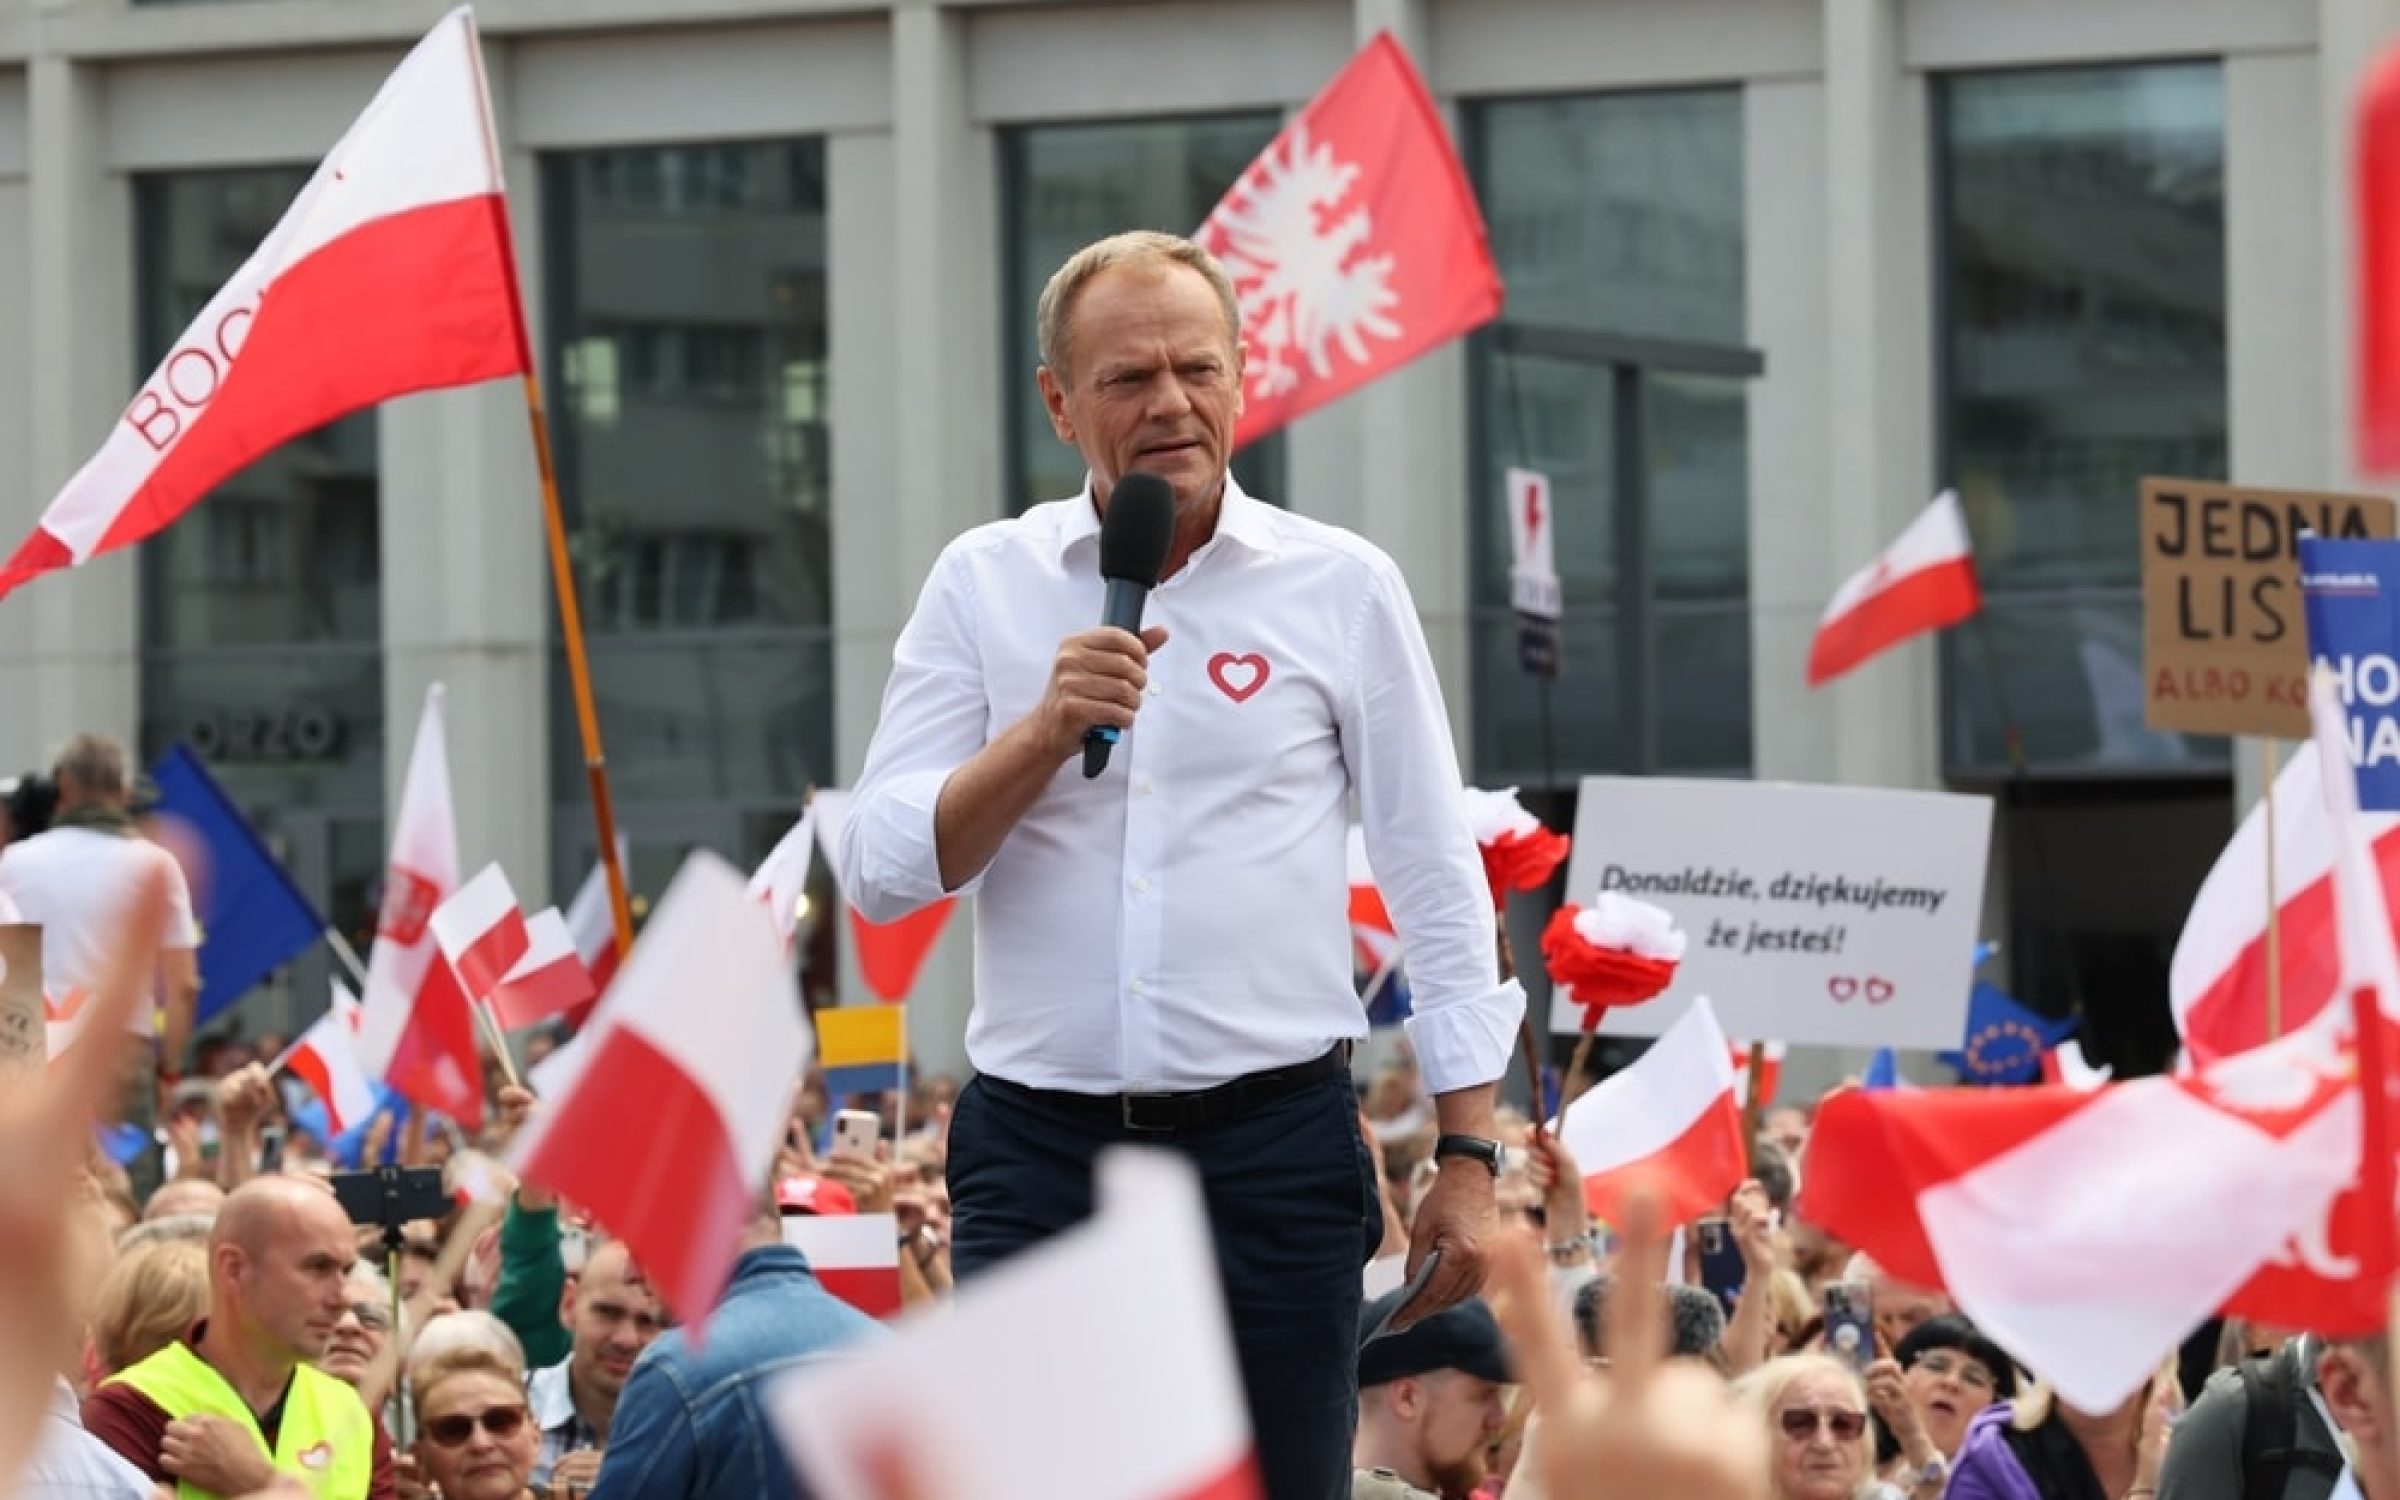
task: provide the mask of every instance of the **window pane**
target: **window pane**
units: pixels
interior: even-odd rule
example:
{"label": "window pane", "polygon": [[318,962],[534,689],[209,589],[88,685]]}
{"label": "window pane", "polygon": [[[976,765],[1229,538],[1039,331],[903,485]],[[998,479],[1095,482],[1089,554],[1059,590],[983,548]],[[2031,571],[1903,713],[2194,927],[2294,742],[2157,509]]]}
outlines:
{"label": "window pane", "polygon": [[[1746,771],[1750,762],[1746,397],[1742,381],[1640,372],[1641,432],[1617,431],[1617,368],[1607,363],[1502,353],[1488,336],[1474,342],[1479,462],[1474,500],[1475,774],[1481,781],[1542,781],[1542,687],[1516,666],[1517,625],[1509,608],[1510,529],[1497,503],[1507,466],[1529,466],[1551,477],[1566,615],[1553,713],[1560,778],[1606,770]],[[1738,346],[1744,325],[1740,98],[1733,90],[1501,101],[1479,107],[1471,121],[1480,192],[1509,294],[1507,324]],[[1619,444],[1637,442],[1647,501],[1638,517],[1620,511]],[[1627,581],[1647,578],[1644,598],[1626,598]]]}
{"label": "window pane", "polygon": [[1717,90],[1616,94],[1494,103],[1481,108],[1482,200],[1507,288],[1507,317],[1510,322],[1739,345],[1745,336],[1741,112],[1738,94]]}
{"label": "window pane", "polygon": [[[2135,494],[2145,474],[2224,477],[2227,461],[2222,76],[2214,62],[1955,77],[1940,89],[1945,193],[1942,223],[1947,466],[1968,510],[2005,694],[2021,722],[2029,758],[2045,766],[2221,764],[2224,746],[2212,740],[2130,734],[2095,681],[2112,681],[2139,606]],[[1948,756],[1956,768],[1994,770],[2007,764],[1994,681],[1984,654],[1948,645]],[[2138,629],[2130,647],[2138,686]]]}
{"label": "window pane", "polygon": [[[1004,198],[1009,214],[1005,285],[1008,362],[1003,381],[1015,477],[1008,503],[1010,513],[1078,491],[1086,472],[1080,456],[1054,434],[1033,378],[1039,359],[1035,312],[1041,290],[1061,263],[1083,245],[1116,232],[1147,227],[1187,234],[1195,230],[1282,125],[1273,113],[1189,120],[1130,121],[1017,128],[1003,135]],[[1235,455],[1232,469],[1245,491],[1283,504],[1284,437],[1277,432]]]}
{"label": "window pane", "polygon": [[[558,389],[557,448],[614,794],[633,810],[664,803],[787,808],[831,775],[830,559],[824,150],[815,140],[599,150],[544,159],[550,361]],[[551,745],[561,834],[588,833],[582,751],[563,661],[553,671]],[[582,878],[581,866],[555,872],[563,882]]]}

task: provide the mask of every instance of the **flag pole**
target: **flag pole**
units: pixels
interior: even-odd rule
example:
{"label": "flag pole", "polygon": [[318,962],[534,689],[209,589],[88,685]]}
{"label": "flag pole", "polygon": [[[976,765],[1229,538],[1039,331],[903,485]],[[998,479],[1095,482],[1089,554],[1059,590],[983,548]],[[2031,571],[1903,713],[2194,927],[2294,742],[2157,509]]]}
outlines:
{"label": "flag pole", "polygon": [[2003,804],[2027,811],[2026,838],[2047,919],[2062,950],[2061,970],[2072,1014],[2081,1014],[2080,985],[2072,955],[2065,952],[2066,930],[2041,819],[2024,795],[2032,784],[2023,734],[2006,690],[2005,675],[1993,638],[1988,609],[1979,609],[1972,626],[1982,653],[2010,767],[2008,793]]}
{"label": "flag pole", "polygon": [[1763,1082],[1767,1045],[1764,1041],[1753,1041],[1749,1049],[1742,1119],[1744,1151],[1748,1154],[1754,1147],[1765,1106]]}
{"label": "flag pole", "polygon": [[[540,488],[551,570],[602,861],[607,878],[619,960],[627,958],[633,939],[630,899],[623,863],[619,856],[614,813],[594,700],[579,604],[555,471],[550,427],[538,377],[505,191],[490,196],[503,251],[505,277]],[[479,119],[494,184],[504,183],[476,22],[470,14],[467,25],[468,50],[477,81]]]}
{"label": "flag pole", "polygon": [[339,961],[362,1000],[367,984],[366,969],[359,956],[338,927],[328,924],[323,930],[323,937]]}

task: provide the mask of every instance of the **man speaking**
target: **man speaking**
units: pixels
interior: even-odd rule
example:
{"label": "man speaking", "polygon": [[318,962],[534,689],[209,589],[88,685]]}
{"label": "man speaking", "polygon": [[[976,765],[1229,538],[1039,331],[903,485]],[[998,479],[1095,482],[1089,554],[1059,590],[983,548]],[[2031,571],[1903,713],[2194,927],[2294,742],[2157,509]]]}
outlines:
{"label": "man speaking", "polygon": [[[1382,1237],[1378,1186],[1359,1127],[1347,1056],[1366,1026],[1348,961],[1346,828],[1355,795],[1370,855],[1411,964],[1413,1045],[1440,1112],[1440,1173],[1416,1217],[1409,1272],[1440,1256],[1404,1320],[1475,1293],[1493,1220],[1493,1084],[1507,1064],[1524,1001],[1518,986],[1498,983],[1491,898],[1464,812],[1445,708],[1407,585],[1390,558],[1361,538],[1250,498],[1227,473],[1244,372],[1236,297],[1223,267],[1191,241],[1145,231],[1084,247],[1053,275],[1038,304],[1039,386],[1056,433],[1086,460],[1086,491],[963,534],[941,553],[905,628],[843,838],[845,895],[870,919],[888,922],[951,893],[977,892],[975,993],[966,1046],[978,1075],[956,1101],[948,1140],[954,1271],[963,1279],[1090,1214],[1092,1158],[1116,1142],[1179,1148],[1202,1174],[1265,1479],[1272,1500],[1332,1500],[1349,1492],[1360,1268]],[[1111,497],[1155,489],[1171,494],[1171,527],[1139,634],[1103,619],[1102,553],[1124,550]]]}

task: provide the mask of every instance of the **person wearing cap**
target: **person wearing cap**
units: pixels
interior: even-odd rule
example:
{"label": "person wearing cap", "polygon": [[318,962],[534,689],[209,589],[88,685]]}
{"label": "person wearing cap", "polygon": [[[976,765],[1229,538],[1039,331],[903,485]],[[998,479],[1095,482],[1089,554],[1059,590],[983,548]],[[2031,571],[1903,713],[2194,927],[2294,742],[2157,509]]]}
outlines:
{"label": "person wearing cap", "polygon": [[[884,1336],[883,1326],[826,1291],[800,1250],[784,1242],[784,1215],[851,1212],[852,1197],[843,1185],[817,1177],[785,1178],[763,1190],[728,1283],[715,1309],[674,1309],[682,1325],[658,1336],[638,1358],[618,1398],[606,1450],[590,1500],[782,1500],[797,1494],[793,1474],[766,1418],[765,1393],[786,1372],[852,1345]],[[705,1328],[705,1346],[692,1342],[692,1329]]]}
{"label": "person wearing cap", "polygon": [[1489,1451],[1506,1423],[1505,1390],[1512,1380],[1499,1328],[1490,1307],[1476,1296],[1396,1331],[1391,1327],[1406,1291],[1400,1288],[1367,1303],[1361,1312],[1361,1339],[1356,1358],[1361,1412],[1354,1441],[1352,1500],[1464,1500],[1485,1480]]}

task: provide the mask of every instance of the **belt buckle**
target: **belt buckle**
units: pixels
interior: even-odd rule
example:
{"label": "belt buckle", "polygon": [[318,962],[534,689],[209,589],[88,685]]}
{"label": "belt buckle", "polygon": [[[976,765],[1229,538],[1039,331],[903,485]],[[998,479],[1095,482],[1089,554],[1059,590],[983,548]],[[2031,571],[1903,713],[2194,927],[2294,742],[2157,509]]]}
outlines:
{"label": "belt buckle", "polygon": [[1170,1124],[1150,1124],[1137,1117],[1139,1107],[1146,1104],[1172,1102],[1177,1095],[1163,1093],[1127,1094],[1120,1095],[1121,1117],[1123,1128],[1131,1132],[1154,1133],[1168,1133],[1177,1127]]}

